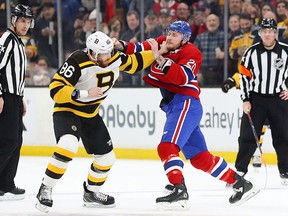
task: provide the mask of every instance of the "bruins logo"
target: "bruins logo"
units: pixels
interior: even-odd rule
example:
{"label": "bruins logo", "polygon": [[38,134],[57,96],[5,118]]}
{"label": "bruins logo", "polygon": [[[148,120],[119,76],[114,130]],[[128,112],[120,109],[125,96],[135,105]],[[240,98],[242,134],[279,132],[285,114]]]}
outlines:
{"label": "bruins logo", "polygon": [[71,125],[73,126],[71,127],[73,131],[77,131],[77,127],[75,125]]}

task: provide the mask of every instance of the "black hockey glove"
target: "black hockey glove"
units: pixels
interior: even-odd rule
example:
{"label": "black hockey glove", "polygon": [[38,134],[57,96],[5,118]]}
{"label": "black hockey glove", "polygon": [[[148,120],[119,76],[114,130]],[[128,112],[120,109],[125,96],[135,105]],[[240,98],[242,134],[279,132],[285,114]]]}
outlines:
{"label": "black hockey glove", "polygon": [[230,90],[229,89],[233,88],[236,84],[235,80],[234,79],[229,77],[229,78],[224,81],[221,86],[222,91],[225,93],[226,93]]}

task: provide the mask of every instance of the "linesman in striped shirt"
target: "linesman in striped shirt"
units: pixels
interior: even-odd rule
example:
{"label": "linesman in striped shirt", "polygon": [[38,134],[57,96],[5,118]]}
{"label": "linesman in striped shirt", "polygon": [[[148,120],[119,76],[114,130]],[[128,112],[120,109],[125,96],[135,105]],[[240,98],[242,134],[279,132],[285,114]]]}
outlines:
{"label": "linesman in striped shirt", "polygon": [[242,92],[241,97],[243,101],[243,114],[240,128],[239,147],[235,166],[238,171],[244,174],[248,172],[248,165],[253,154],[257,146],[249,123],[248,114],[250,114],[258,136],[260,138],[261,130],[267,118],[269,120],[272,135],[273,145],[277,155],[278,167],[282,185],[288,185],[288,135],[287,131],[288,125],[288,93],[285,81],[288,76],[288,45],[277,41],[277,23],[273,18],[262,19],[259,30],[259,34],[261,41],[253,45],[247,49],[243,56],[239,70],[241,75],[240,84],[240,88]]}
{"label": "linesman in striped shirt", "polygon": [[22,142],[23,123],[22,119],[26,112],[26,107],[23,100],[24,84],[27,62],[24,45],[19,37],[26,35],[27,31],[34,26],[34,21],[32,11],[29,6],[18,4],[11,13],[11,25],[0,39],[0,200],[11,200],[24,199],[25,195],[25,190],[15,186],[14,178],[16,176]]}

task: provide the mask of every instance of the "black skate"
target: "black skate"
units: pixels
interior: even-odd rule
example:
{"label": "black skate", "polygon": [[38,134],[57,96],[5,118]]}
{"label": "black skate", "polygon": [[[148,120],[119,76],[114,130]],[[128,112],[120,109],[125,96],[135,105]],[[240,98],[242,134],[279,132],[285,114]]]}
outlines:
{"label": "black skate", "polygon": [[172,185],[170,184],[165,186],[165,189],[171,192],[166,196],[160,197],[156,199],[156,203],[158,208],[163,209],[170,209],[175,208],[186,209],[187,207],[187,202],[189,198],[185,184],[178,184]]}
{"label": "black skate", "polygon": [[[241,171],[237,171],[236,173],[243,178],[245,178],[243,177],[247,174],[246,173]],[[232,189],[233,187],[233,182],[232,184],[226,183],[225,187],[227,188],[225,189]]]}
{"label": "black skate", "polygon": [[235,179],[236,177],[236,181],[233,185],[234,194],[229,198],[229,202],[232,204],[241,204],[253,197],[261,191],[258,189],[254,189],[252,183],[246,180],[241,176],[237,174],[236,173]]}
{"label": "black skate", "polygon": [[284,173],[280,173],[281,183],[282,185],[287,186],[288,186],[288,172]]}
{"label": "black skate", "polygon": [[165,190],[167,190],[169,192],[173,191],[174,187],[174,185],[172,184],[168,184],[165,186]]}
{"label": "black skate", "polygon": [[52,187],[49,187],[45,185],[42,183],[39,189],[39,191],[36,197],[37,199],[37,201],[35,207],[39,210],[43,212],[48,213],[53,204],[52,195]]}
{"label": "black skate", "polygon": [[104,194],[100,192],[95,193],[95,192],[90,191],[87,189],[86,182],[83,183],[84,189],[83,202],[84,200],[83,206],[88,207],[94,207],[111,208],[116,206],[114,197]]}
{"label": "black skate", "polygon": [[12,190],[4,193],[3,191],[0,191],[0,200],[21,200],[25,198],[25,190],[17,187],[16,187]]}

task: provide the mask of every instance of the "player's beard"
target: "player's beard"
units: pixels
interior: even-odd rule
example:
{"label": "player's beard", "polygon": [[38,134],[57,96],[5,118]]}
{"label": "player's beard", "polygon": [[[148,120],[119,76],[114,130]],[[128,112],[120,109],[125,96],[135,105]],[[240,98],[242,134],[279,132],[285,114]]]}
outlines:
{"label": "player's beard", "polygon": [[97,63],[98,65],[99,66],[103,68],[107,67],[109,64],[109,59],[104,60],[102,59],[98,59]]}

